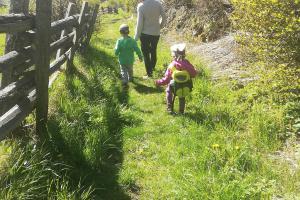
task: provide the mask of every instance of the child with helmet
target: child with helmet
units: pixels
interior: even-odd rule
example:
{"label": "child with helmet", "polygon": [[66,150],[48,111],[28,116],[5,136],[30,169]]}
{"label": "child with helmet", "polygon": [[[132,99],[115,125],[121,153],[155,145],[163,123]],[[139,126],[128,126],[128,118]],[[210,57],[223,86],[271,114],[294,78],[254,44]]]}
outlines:
{"label": "child with helmet", "polygon": [[138,55],[139,59],[142,63],[143,57],[141,51],[138,46],[136,41],[132,38],[129,35],[129,26],[126,24],[122,24],[119,29],[121,36],[116,43],[115,50],[115,55],[118,56],[120,67],[122,81],[123,87],[127,87],[129,81],[133,81],[133,71],[134,55],[134,51]]}
{"label": "child with helmet", "polygon": [[182,43],[180,44],[176,44],[171,47],[171,52],[173,60],[169,65],[167,69],[163,78],[154,82],[158,86],[164,85],[168,85],[166,91],[167,110],[170,114],[174,112],[174,105],[175,97],[178,96],[179,98],[179,112],[183,115],[185,108],[185,98],[191,91],[193,86],[191,78],[194,78],[198,72],[195,68],[185,57],[186,43]]}

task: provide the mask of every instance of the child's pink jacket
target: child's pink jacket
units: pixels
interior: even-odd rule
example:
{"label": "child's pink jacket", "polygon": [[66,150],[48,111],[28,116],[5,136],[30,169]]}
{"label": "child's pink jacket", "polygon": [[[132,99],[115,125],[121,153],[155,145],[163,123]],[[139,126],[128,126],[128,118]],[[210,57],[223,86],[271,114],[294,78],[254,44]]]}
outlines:
{"label": "child's pink jacket", "polygon": [[196,76],[197,72],[195,68],[188,60],[184,60],[180,61],[173,60],[171,64],[168,67],[163,78],[159,80],[156,81],[156,84],[159,85],[165,85],[169,84],[172,79],[172,68],[174,65],[176,69],[181,71],[184,70],[188,71],[192,79],[193,78]]}

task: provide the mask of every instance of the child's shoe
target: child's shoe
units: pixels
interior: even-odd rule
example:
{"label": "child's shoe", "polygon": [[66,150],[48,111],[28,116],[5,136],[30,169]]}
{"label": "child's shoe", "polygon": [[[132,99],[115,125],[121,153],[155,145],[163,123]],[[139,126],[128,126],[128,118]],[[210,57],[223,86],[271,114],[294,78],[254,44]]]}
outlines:
{"label": "child's shoe", "polygon": [[122,83],[122,88],[124,89],[128,89],[129,87],[128,83]]}
{"label": "child's shoe", "polygon": [[168,105],[167,107],[167,111],[169,114],[173,114],[173,109],[171,105]]}

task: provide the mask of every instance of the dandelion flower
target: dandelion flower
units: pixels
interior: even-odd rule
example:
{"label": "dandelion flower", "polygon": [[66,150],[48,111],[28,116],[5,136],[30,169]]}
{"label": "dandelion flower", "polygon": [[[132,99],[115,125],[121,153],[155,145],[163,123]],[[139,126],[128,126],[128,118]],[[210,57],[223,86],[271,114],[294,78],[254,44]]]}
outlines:
{"label": "dandelion flower", "polygon": [[215,148],[219,148],[221,146],[218,144],[213,144],[212,147]]}

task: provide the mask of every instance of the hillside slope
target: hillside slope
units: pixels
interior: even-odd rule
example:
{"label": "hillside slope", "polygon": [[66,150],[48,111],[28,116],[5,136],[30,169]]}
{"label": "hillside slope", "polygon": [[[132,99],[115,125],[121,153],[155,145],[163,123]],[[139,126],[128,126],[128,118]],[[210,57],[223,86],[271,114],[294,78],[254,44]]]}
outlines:
{"label": "hillside slope", "polygon": [[200,40],[204,42],[213,41],[218,39],[226,34],[230,31],[230,23],[229,16],[233,9],[231,5],[228,1],[224,0],[207,0],[185,1],[169,0],[164,3],[166,10],[168,18],[166,27],[168,31],[173,31],[186,37],[195,39]]}

